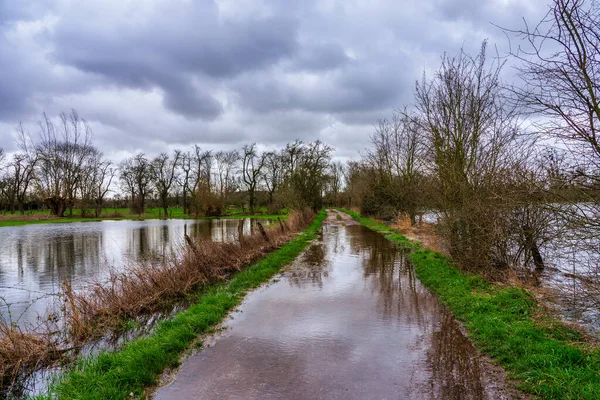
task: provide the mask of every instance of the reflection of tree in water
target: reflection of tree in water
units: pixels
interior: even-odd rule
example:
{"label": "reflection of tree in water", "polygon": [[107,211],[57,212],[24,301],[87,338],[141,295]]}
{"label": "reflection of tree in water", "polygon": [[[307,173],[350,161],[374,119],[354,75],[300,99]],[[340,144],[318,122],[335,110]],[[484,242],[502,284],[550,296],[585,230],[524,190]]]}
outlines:
{"label": "reflection of tree in water", "polygon": [[[40,282],[52,282],[59,284],[65,281],[71,282],[74,277],[91,276],[97,272],[101,258],[102,236],[100,232],[91,234],[72,234],[66,235],[57,240],[50,240],[44,246],[34,242],[22,241],[17,242],[18,254],[18,270],[23,272],[25,268],[34,273],[39,275]],[[23,252],[25,255],[26,265],[23,265]]]}
{"label": "reflection of tree in water", "polygon": [[296,259],[287,275],[287,277],[291,285],[301,288],[308,286],[314,286],[323,287],[323,280],[329,276],[329,272],[331,265],[327,257],[327,251],[330,243],[324,244],[322,233],[317,240],[311,244],[307,250]]}
{"label": "reflection of tree in water", "polygon": [[362,227],[357,227],[349,237],[352,250],[361,256],[364,268],[364,277],[372,292],[378,299],[378,307],[381,311],[385,319],[400,318],[407,323],[411,323],[420,326],[430,323],[431,317],[437,310],[437,303],[434,297],[420,284],[416,278],[414,270],[406,255],[407,250],[399,248],[385,238],[380,234]]}
{"label": "reflection of tree in water", "polygon": [[431,389],[434,398],[463,400],[468,399],[478,400],[487,398],[481,380],[481,369],[479,361],[476,350],[465,335],[460,330],[458,324],[450,313],[442,308],[441,324],[439,331],[433,332],[432,342],[428,356],[428,360],[431,365],[432,372]]}
{"label": "reflection of tree in water", "polygon": [[0,317],[17,322],[23,326],[30,323],[37,323],[37,314],[44,314],[47,308],[54,303],[61,284],[65,282],[71,283],[76,279],[80,280],[96,275],[101,265],[102,234],[98,233],[92,234],[72,233],[50,240],[45,237],[30,237],[23,235],[10,244],[8,263],[13,262],[8,272],[0,275],[0,283],[2,299],[0,306]]}

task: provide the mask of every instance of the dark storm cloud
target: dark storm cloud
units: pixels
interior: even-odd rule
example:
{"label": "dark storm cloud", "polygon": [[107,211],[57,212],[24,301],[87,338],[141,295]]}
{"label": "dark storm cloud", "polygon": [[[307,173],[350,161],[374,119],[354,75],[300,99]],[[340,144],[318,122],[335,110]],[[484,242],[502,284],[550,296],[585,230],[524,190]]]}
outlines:
{"label": "dark storm cloud", "polygon": [[[258,141],[268,146],[281,145],[296,138],[332,140],[342,156],[350,156],[366,146],[373,122],[412,102],[414,83],[427,71],[436,70],[443,52],[454,54],[462,47],[475,52],[485,38],[493,44],[506,42],[501,30],[492,25],[519,26],[522,17],[535,22],[546,10],[544,0],[525,2],[514,0],[425,0],[418,2],[340,0],[291,2],[286,0],[136,0],[93,0],[82,2],[71,0],[0,0],[0,128],[13,127],[18,120],[29,121],[33,127],[44,109],[52,114],[75,107],[94,127],[96,142],[107,154],[140,151],[157,152],[169,146],[184,147],[196,142],[214,148]],[[0,131],[2,142],[9,139],[11,132]]]}

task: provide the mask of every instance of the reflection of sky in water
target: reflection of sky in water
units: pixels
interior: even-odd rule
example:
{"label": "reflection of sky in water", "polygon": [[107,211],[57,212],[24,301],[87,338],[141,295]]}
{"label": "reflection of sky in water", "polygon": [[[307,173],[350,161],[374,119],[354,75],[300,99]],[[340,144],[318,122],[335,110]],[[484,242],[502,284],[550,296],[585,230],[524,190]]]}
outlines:
{"label": "reflection of sky in water", "polygon": [[[53,299],[47,295],[56,292],[60,282],[69,281],[75,289],[82,287],[91,279],[103,276],[110,268],[120,270],[145,258],[166,256],[182,245],[184,232],[193,237],[203,237],[216,241],[231,241],[237,239],[239,219],[224,220],[170,220],[114,221],[30,225],[0,228],[0,298],[0,311],[3,318],[9,317],[9,310],[6,304],[10,304],[10,317],[13,321],[23,314],[23,320],[33,321],[38,314],[43,314]],[[244,222],[244,233],[249,234],[253,223],[248,218]]]}

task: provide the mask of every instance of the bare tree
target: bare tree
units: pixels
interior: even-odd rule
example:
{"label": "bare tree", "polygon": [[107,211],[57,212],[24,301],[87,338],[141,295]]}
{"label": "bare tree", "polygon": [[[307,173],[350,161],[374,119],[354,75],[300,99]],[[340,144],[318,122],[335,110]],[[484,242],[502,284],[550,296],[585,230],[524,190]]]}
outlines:
{"label": "bare tree", "polygon": [[421,190],[419,186],[425,163],[425,148],[418,120],[406,110],[395,112],[391,120],[379,120],[371,137],[372,147],[367,150],[364,158],[374,175],[371,183],[373,195],[380,198],[380,203],[377,207],[384,209],[391,208],[393,214],[399,213],[406,213],[410,218],[411,223],[415,225]]}
{"label": "bare tree", "polygon": [[242,180],[245,185],[248,194],[249,208],[250,213],[254,215],[255,207],[255,191],[260,181],[261,173],[266,161],[266,153],[259,154],[256,148],[256,143],[244,146],[242,150]]}
{"label": "bare tree", "polygon": [[89,158],[94,156],[97,151],[92,145],[92,133],[91,129],[85,120],[79,117],[76,111],[72,110],[69,114],[63,113],[59,114],[60,122],[58,128],[44,112],[40,126],[40,140],[35,147],[38,158],[35,177],[38,191],[42,194],[45,203],[50,208],[52,215],[63,216],[67,208],[72,209],[76,193],[83,176],[82,172],[85,164]]}
{"label": "bare tree", "polygon": [[524,31],[506,31],[519,34],[522,41],[513,54],[520,62],[518,69],[524,85],[516,89],[521,98],[535,112],[541,113],[546,118],[536,125],[541,133],[565,142],[582,161],[582,173],[589,173],[594,180],[598,177],[596,172],[600,166],[600,145],[598,137],[600,126],[600,6],[596,1],[576,0],[554,0],[545,18],[532,29],[526,24]]}
{"label": "bare tree", "polygon": [[320,209],[323,204],[323,195],[326,187],[327,179],[327,173],[331,160],[331,154],[334,149],[318,140],[307,144],[297,140],[294,143],[288,144],[282,152],[283,167],[284,173],[284,181],[282,185],[286,206],[294,208],[310,207],[314,210]]}
{"label": "bare tree", "polygon": [[119,178],[120,186],[121,190],[129,195],[132,206],[137,193],[136,186],[133,159],[133,157],[124,160],[120,162],[118,169],[119,173]]}
{"label": "bare tree", "polygon": [[265,164],[263,170],[263,178],[268,195],[269,212],[273,212],[274,200],[274,194],[279,188],[283,179],[283,163],[282,156],[276,152],[269,152],[265,154]]}
{"label": "bare tree", "polygon": [[141,215],[145,209],[145,201],[151,189],[151,177],[150,164],[143,152],[138,154],[121,162],[119,166],[119,173],[121,184],[123,189],[130,193],[132,210]]}
{"label": "bare tree", "polygon": [[101,215],[105,197],[111,189],[111,185],[116,174],[116,170],[113,166],[111,162],[103,159],[101,153],[98,156],[94,158],[90,166],[90,172],[88,178],[88,183],[90,191],[90,197],[93,203],[95,216],[97,218]]}
{"label": "bare tree", "polygon": [[329,179],[329,186],[332,198],[333,205],[340,206],[340,194],[342,190],[344,181],[345,167],[341,161],[337,161],[330,164],[328,173]]}
{"label": "bare tree", "polygon": [[504,187],[503,178],[509,175],[527,151],[527,146],[519,142],[519,123],[517,109],[506,100],[499,76],[503,64],[486,62],[486,43],[484,42],[478,55],[474,58],[461,51],[455,58],[444,55],[440,68],[430,81],[425,78],[416,87],[416,97],[420,126],[426,136],[434,173],[437,178],[439,206],[444,215],[443,222],[449,243],[452,256],[459,262],[471,268],[495,266],[506,267],[504,250],[497,246],[506,233],[507,213],[510,213],[510,205],[503,206],[504,193],[500,190]]}
{"label": "bare tree", "polygon": [[181,151],[175,150],[172,158],[166,153],[162,153],[154,159],[150,165],[150,172],[152,176],[152,179],[157,190],[164,213],[166,218],[168,215],[168,202],[167,202],[170,190],[177,177],[177,169],[181,155]]}
{"label": "bare tree", "polygon": [[[522,80],[522,86],[515,89],[518,99],[526,104],[533,115],[541,117],[536,120],[535,126],[538,134],[548,142],[556,144],[560,153],[566,147],[568,154],[562,159],[552,158],[547,161],[552,170],[551,183],[547,188],[553,203],[546,205],[562,218],[561,230],[565,233],[559,247],[582,255],[585,260],[579,260],[578,272],[587,276],[578,283],[577,297],[596,304],[600,303],[600,251],[597,246],[600,235],[600,195],[598,189],[600,182],[600,63],[600,5],[597,1],[579,0],[553,0],[545,17],[535,25],[526,24],[522,30],[505,30],[510,35],[515,35],[520,39],[517,46],[510,51],[518,61],[517,67]],[[562,164],[557,167],[557,160]]]}
{"label": "bare tree", "polygon": [[215,187],[220,199],[222,208],[225,204],[225,202],[229,194],[233,193],[237,189],[236,174],[238,167],[238,162],[240,159],[240,154],[235,150],[230,151],[220,151],[216,153],[213,159],[215,164],[214,172],[215,176],[214,183]]}

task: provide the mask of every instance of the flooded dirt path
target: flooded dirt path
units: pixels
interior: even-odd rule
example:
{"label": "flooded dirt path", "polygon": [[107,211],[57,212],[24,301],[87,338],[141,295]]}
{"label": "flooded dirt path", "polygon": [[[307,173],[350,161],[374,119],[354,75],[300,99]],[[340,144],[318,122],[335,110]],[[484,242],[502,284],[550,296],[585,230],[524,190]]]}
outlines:
{"label": "flooded dirt path", "polygon": [[321,237],[275,280],[268,285],[248,295],[244,302],[225,324],[223,331],[211,341],[211,345],[189,356],[168,384],[157,391],[155,399],[481,399],[507,399],[517,397],[514,392],[507,390],[501,376],[479,356],[454,319],[437,300],[416,278],[413,269],[403,253],[380,235],[363,227],[331,211]]}

